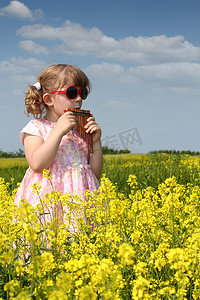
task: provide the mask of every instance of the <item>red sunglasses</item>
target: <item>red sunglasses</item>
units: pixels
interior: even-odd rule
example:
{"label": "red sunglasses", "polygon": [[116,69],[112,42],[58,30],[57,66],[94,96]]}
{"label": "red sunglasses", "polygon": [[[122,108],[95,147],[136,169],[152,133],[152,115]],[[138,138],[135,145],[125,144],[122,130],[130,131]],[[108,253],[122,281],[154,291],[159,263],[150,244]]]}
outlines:
{"label": "red sunglasses", "polygon": [[78,95],[79,94],[82,100],[85,100],[87,98],[88,94],[88,89],[85,87],[80,88],[79,90],[74,86],[70,86],[64,91],[53,91],[50,93],[55,94],[66,94],[67,98],[71,100],[76,98]]}

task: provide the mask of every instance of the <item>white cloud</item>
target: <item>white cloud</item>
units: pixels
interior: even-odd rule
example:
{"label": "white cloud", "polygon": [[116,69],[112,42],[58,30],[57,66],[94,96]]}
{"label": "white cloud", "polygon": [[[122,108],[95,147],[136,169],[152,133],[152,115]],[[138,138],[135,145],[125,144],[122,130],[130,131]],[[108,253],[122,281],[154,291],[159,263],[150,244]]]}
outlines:
{"label": "white cloud", "polygon": [[44,18],[44,14],[42,10],[40,9],[36,9],[32,11],[33,19],[36,20],[43,20]]}
{"label": "white cloud", "polygon": [[86,68],[85,71],[89,76],[93,76],[94,78],[98,78],[98,77],[102,80],[115,82],[120,83],[124,85],[127,84],[140,86],[144,86],[144,90],[147,86],[160,87],[180,87],[184,88],[189,87],[199,86],[200,78],[200,63],[182,62],[178,62],[176,63],[166,63],[154,65],[146,65],[131,67],[126,69],[122,66],[118,64],[105,63],[99,64],[93,64]]}
{"label": "white cloud", "polygon": [[197,47],[185,40],[183,36],[166,37],[165,35],[148,37],[132,37],[132,36],[119,40],[107,36],[97,28],[88,29],[79,24],[66,21],[61,27],[54,27],[47,25],[39,24],[24,26],[17,30],[17,34],[25,38],[51,40],[58,41],[55,47],[59,51],[68,55],[78,55],[82,56],[93,55],[97,57],[136,64],[161,63],[165,62],[196,61],[200,59],[200,47]]}
{"label": "white cloud", "polygon": [[0,61],[0,75],[4,75],[7,74],[11,75],[16,74],[21,74],[30,73],[32,70],[32,73],[38,70],[40,70],[47,65],[43,62],[43,61],[32,58],[25,59],[20,57],[18,58],[17,58],[14,57],[9,60],[5,61]]}
{"label": "white cloud", "polygon": [[3,94],[7,95],[8,93],[8,88],[9,90],[9,95],[13,94],[13,90],[15,89],[19,90],[19,92],[23,93],[24,89],[26,90],[29,85],[30,84],[35,82],[37,76],[47,65],[43,61],[35,59],[35,58],[24,59],[20,57],[21,58],[13,58],[6,61],[0,61],[0,80],[1,92],[2,96]]}
{"label": "white cloud", "polygon": [[38,54],[43,54],[47,55],[49,52],[48,48],[40,45],[31,40],[26,40],[24,41],[20,41],[18,44],[19,47],[25,50],[30,53],[33,53],[37,55]]}
{"label": "white cloud", "polygon": [[32,20],[39,19],[43,18],[43,13],[41,9],[39,9],[32,11],[23,3],[19,1],[15,0],[12,0],[9,5],[0,9],[0,16],[9,16],[21,19],[28,19]]}
{"label": "white cloud", "polygon": [[93,64],[86,68],[85,71],[86,73],[90,73],[101,77],[106,79],[114,77],[120,77],[126,75],[125,72],[125,70],[123,66],[118,64],[110,63],[105,63],[105,62],[101,64]]}
{"label": "white cloud", "polygon": [[[178,63],[168,63],[153,65],[145,65],[126,68],[120,64],[104,63],[100,64],[93,64],[84,69],[86,73],[92,81],[103,82],[110,85],[125,86],[130,86],[134,88],[138,88],[142,87],[142,89],[147,90],[150,88],[155,90],[158,89],[167,88],[179,90],[188,89],[195,89],[199,88],[200,76],[200,63],[186,63],[182,62]],[[36,77],[47,64],[43,61],[33,58],[25,59],[21,57],[17,58],[13,58],[5,61],[0,61],[0,72],[1,84],[10,83],[11,77],[13,83],[21,82],[25,81],[31,83],[31,80],[36,79]]]}
{"label": "white cloud", "polygon": [[138,66],[134,68],[130,68],[128,71],[129,76],[146,83],[152,83],[160,85],[161,84],[173,86],[192,86],[198,84],[200,81],[200,63],[184,62],[173,62],[171,63],[166,63],[154,65],[142,66]]}

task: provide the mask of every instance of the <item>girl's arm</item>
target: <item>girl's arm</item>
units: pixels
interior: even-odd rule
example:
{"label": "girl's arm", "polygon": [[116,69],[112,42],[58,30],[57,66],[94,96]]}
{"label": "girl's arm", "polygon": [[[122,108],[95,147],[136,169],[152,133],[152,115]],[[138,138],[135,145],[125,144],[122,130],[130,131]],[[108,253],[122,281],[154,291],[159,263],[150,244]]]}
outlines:
{"label": "girl's arm", "polygon": [[71,128],[76,126],[76,120],[74,114],[71,112],[67,112],[59,118],[55,127],[45,142],[43,140],[41,137],[32,135],[26,133],[24,139],[24,143],[26,158],[30,167],[36,172],[41,172],[45,169],[49,168],[51,164],[52,164],[54,160],[59,146],[62,138],[65,134],[71,130]]}
{"label": "girl's arm", "polygon": [[102,172],[103,164],[103,155],[102,151],[101,142],[100,137],[101,139],[101,130],[100,126],[96,123],[94,117],[90,117],[87,121],[88,122],[85,126],[86,132],[89,133],[93,133],[93,152],[90,156],[89,162],[93,171],[97,178],[98,180],[100,177]]}
{"label": "girl's arm", "polygon": [[89,162],[93,171],[97,178],[98,180],[101,176],[103,165],[103,156],[101,144],[100,138],[93,146],[93,152],[90,156]]}

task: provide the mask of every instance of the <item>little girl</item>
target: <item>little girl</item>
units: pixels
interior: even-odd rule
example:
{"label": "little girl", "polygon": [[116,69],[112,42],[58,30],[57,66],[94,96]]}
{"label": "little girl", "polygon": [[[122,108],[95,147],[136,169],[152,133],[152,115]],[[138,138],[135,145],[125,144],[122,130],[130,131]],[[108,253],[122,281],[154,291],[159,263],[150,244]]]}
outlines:
{"label": "little girl", "polygon": [[58,65],[53,65],[43,70],[38,77],[37,83],[30,87],[26,95],[25,102],[27,114],[32,114],[35,119],[30,121],[23,129],[20,133],[21,142],[24,144],[26,157],[29,167],[19,187],[16,195],[15,202],[18,206],[21,199],[25,199],[34,206],[39,203],[38,195],[33,193],[31,186],[34,183],[39,182],[42,187],[41,192],[41,197],[52,191],[52,187],[49,181],[43,177],[43,170],[46,169],[50,170],[54,191],[58,191],[63,194],[70,193],[73,195],[84,195],[85,190],[93,191],[99,187],[98,179],[101,175],[103,160],[100,137],[101,137],[101,130],[99,126],[95,121],[94,117],[89,117],[85,126],[86,133],[93,133],[93,153],[89,155],[89,162],[88,159],[88,148],[86,142],[76,133],[77,121],[75,115],[66,109],[81,108],[83,99],[84,101],[90,91],[90,83],[85,73],[75,66],[60,64]]}

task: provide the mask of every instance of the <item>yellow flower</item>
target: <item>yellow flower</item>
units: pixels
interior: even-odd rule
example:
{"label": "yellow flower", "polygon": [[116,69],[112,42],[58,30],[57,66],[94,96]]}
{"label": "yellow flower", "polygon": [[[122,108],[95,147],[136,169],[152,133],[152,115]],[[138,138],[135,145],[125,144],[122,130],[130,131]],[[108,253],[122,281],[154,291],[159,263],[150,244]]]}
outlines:
{"label": "yellow flower", "polygon": [[132,299],[136,300],[143,299],[151,299],[149,293],[148,294],[148,289],[151,288],[151,285],[149,281],[143,277],[141,276],[139,276],[138,279],[134,280],[133,281],[132,295]]}
{"label": "yellow flower", "polygon": [[6,290],[11,298],[18,294],[20,289],[20,285],[18,281],[16,280],[13,280],[9,281],[9,282],[5,284],[4,289],[5,292]]}
{"label": "yellow flower", "polygon": [[119,248],[119,252],[118,257],[122,258],[121,259],[122,266],[123,265],[130,265],[134,264],[135,251],[133,249],[130,245],[126,244],[121,244]]}
{"label": "yellow flower", "polygon": [[54,291],[48,296],[48,300],[67,300],[69,299],[64,292],[60,291]]}
{"label": "yellow flower", "polygon": [[23,263],[20,261],[16,261],[15,264],[15,269],[18,276],[22,276],[25,270],[24,271]]}
{"label": "yellow flower", "polygon": [[131,188],[133,189],[137,187],[138,186],[137,177],[134,175],[129,175],[128,181],[127,181]]}
{"label": "yellow flower", "polygon": [[51,177],[50,170],[44,169],[43,172],[43,177],[47,179],[51,179]]}
{"label": "yellow flower", "polygon": [[93,289],[92,286],[88,285],[81,287],[77,292],[78,299],[83,300],[88,300],[88,299],[92,300],[96,300],[98,296]]}

